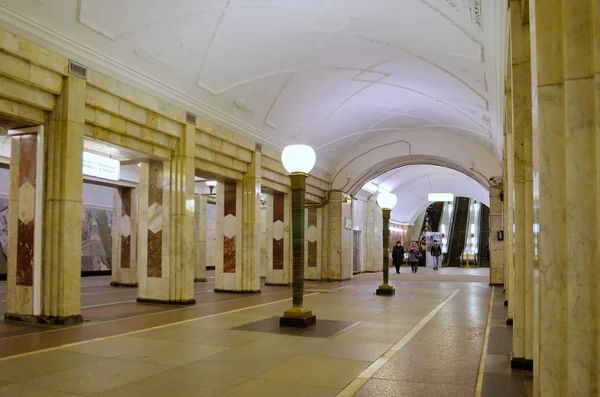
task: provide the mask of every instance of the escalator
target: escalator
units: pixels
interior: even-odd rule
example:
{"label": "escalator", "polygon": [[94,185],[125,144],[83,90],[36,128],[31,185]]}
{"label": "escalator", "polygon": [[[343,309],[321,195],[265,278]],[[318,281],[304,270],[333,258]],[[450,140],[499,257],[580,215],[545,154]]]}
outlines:
{"label": "escalator", "polygon": [[469,198],[459,197],[455,199],[455,207],[452,220],[449,247],[447,257],[447,266],[459,267],[461,264],[460,258],[465,248],[466,235],[467,231],[467,222],[469,214]]}
{"label": "escalator", "polygon": [[433,204],[434,211],[431,217],[431,221],[432,223],[431,227],[433,232],[439,232],[440,223],[443,212],[444,202],[436,202]]}
{"label": "escalator", "polygon": [[[426,215],[423,220],[421,227],[421,232],[426,231],[431,231],[435,232],[439,231],[440,223],[443,211],[444,202],[435,202],[427,207],[426,211]],[[426,230],[426,223],[428,219],[430,223],[430,230]]]}
{"label": "escalator", "polygon": [[478,248],[479,256],[479,267],[490,267],[490,260],[489,262],[490,254],[489,247],[490,227],[489,218],[490,210],[488,206],[482,205],[481,210],[481,215],[480,220]]}

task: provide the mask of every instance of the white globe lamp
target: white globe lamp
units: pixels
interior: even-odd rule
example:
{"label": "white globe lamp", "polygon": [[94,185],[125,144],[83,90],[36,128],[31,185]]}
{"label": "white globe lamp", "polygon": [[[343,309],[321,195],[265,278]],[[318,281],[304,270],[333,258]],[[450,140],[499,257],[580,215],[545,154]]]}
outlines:
{"label": "white globe lamp", "polygon": [[316,154],[312,147],[305,145],[291,145],[286,147],[285,147],[282,153],[282,162],[285,169],[290,173],[303,173],[308,174],[314,166],[316,162]]}
{"label": "white globe lamp", "polygon": [[378,194],[377,199],[377,204],[383,209],[388,209],[390,210],[394,208],[397,202],[397,196],[391,193],[386,192],[382,192]]}

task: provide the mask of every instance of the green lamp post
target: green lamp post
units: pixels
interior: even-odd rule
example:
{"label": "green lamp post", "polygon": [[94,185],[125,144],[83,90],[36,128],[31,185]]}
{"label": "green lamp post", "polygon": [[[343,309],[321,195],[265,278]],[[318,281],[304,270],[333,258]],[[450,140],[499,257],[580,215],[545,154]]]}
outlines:
{"label": "green lamp post", "polygon": [[293,306],[285,311],[280,320],[280,326],[304,328],[316,324],[316,318],[309,309],[304,308],[303,303],[304,277],[304,230],[305,208],[305,194],[306,178],[316,163],[316,156],[314,150],[308,145],[289,145],[282,152],[282,162],[284,167],[290,175],[291,185],[292,227],[293,286]]}
{"label": "green lamp post", "polygon": [[389,285],[389,222],[392,208],[396,205],[397,197],[393,193],[382,192],[377,195],[377,203],[382,210],[383,218],[383,226],[382,230],[383,238],[383,283],[376,289],[376,295],[387,296],[393,296],[395,293],[395,289]]}

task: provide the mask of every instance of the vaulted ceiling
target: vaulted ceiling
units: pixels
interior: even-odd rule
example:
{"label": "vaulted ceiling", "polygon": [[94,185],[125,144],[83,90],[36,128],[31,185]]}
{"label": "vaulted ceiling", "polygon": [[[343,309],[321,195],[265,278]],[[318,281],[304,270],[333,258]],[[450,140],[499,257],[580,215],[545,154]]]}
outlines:
{"label": "vaulted ceiling", "polygon": [[397,195],[398,201],[391,214],[392,219],[399,222],[412,223],[419,214],[430,204],[428,197],[428,193],[452,193],[457,197],[466,197],[475,199],[489,206],[489,193],[479,182],[458,171],[444,167],[431,165],[411,165],[389,171],[370,182],[383,190]]}
{"label": "vaulted ceiling", "polygon": [[100,70],[109,70],[175,100],[192,110],[250,134],[259,140],[279,147],[293,143],[311,144],[317,151],[318,164],[331,170],[339,169],[344,157],[361,146],[390,135],[419,139],[419,133],[466,139],[500,162],[502,149],[503,80],[505,0],[492,0],[0,0],[0,26],[16,28],[27,38],[47,45]]}

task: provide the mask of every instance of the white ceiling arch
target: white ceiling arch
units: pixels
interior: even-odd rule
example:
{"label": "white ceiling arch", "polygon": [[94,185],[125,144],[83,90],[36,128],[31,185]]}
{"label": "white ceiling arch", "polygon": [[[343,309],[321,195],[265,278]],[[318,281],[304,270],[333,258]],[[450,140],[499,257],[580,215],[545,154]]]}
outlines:
{"label": "white ceiling arch", "polygon": [[502,150],[503,84],[504,52],[506,0],[125,0],[0,0],[0,25],[100,70],[109,72],[175,100],[186,108],[250,134],[259,140],[279,147],[293,143],[307,143],[316,148],[320,167],[336,170],[346,154],[369,141],[392,133],[433,132],[438,136],[467,137],[500,159]]}
{"label": "white ceiling arch", "polygon": [[479,201],[489,206],[489,191],[477,181],[459,171],[441,166],[433,165],[408,165],[385,173],[370,181],[383,190],[396,194],[398,198],[398,203],[392,211],[392,220],[399,222],[412,223],[420,213],[429,204],[428,193],[452,193],[456,196],[468,197]]}

